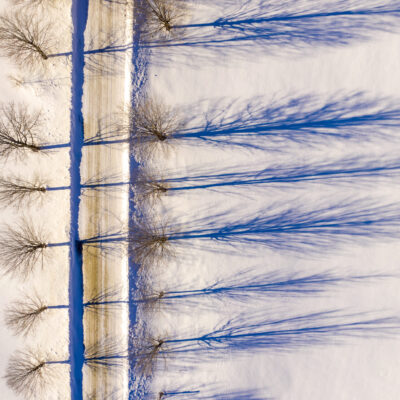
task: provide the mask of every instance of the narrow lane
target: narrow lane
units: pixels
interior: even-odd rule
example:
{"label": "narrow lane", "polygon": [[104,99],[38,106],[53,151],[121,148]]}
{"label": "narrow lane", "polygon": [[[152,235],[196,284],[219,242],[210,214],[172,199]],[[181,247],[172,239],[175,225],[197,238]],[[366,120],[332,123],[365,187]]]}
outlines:
{"label": "narrow lane", "polygon": [[[130,75],[130,64],[126,62],[131,60],[129,45],[132,36],[131,13],[132,5],[121,2],[93,1],[89,3],[89,13],[87,27],[85,34],[85,79],[83,99],[84,134],[85,142],[92,145],[84,147],[81,172],[83,184],[89,181],[107,185],[97,190],[84,190],[82,196],[82,205],[80,217],[81,237],[86,239],[100,236],[100,241],[93,246],[83,245],[83,265],[84,301],[112,289],[118,293],[115,298],[127,300],[128,296],[128,263],[126,243],[120,242],[109,246],[101,243],[101,238],[106,239],[111,234],[126,235],[128,224],[128,187],[129,171],[129,146],[126,140],[126,129],[120,129],[128,125],[127,110],[129,106],[129,89],[126,77]],[[111,342],[118,345],[122,351],[127,347],[129,324],[128,306],[122,303],[119,308],[114,308],[108,312],[96,312],[85,310],[84,318],[85,348],[95,346],[104,354],[107,345]],[[127,368],[122,369],[116,374],[108,369],[93,369],[85,368],[83,379],[83,391],[97,399],[117,393],[119,399],[127,399],[128,375]],[[121,185],[107,186],[108,183],[122,182]]]}

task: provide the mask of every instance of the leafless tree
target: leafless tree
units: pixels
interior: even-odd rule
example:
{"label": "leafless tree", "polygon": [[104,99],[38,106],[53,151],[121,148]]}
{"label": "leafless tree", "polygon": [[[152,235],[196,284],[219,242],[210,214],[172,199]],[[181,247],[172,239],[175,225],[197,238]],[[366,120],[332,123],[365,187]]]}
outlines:
{"label": "leafless tree", "polygon": [[4,54],[12,59],[19,65],[23,67],[32,69],[40,63],[48,59],[51,53],[52,43],[51,23],[45,21],[41,18],[33,13],[19,9],[12,12],[7,13],[0,16],[0,49]]}
{"label": "leafless tree", "polygon": [[133,190],[135,197],[136,203],[140,204],[160,198],[164,194],[168,192],[169,188],[168,184],[161,178],[157,178],[156,174],[147,170],[147,169],[142,168],[133,175],[132,180],[132,184]]}
{"label": "leafless tree", "polygon": [[151,219],[143,218],[134,221],[130,234],[129,243],[130,241],[130,251],[133,257],[135,263],[141,267],[145,267],[147,268],[169,258],[174,254],[174,250],[167,234],[166,227],[161,224],[154,223]]}
{"label": "leafless tree", "polygon": [[132,356],[135,362],[135,368],[138,373],[146,377],[151,375],[153,372],[159,359],[165,359],[166,353],[166,343],[164,339],[158,338],[148,337],[143,340],[140,344],[134,346],[134,352]]}
{"label": "leafless tree", "polygon": [[10,359],[6,372],[5,377],[7,385],[18,394],[22,395],[26,398],[31,398],[36,394],[41,392],[53,379],[52,363],[45,360],[34,352],[29,350],[30,351],[17,351]]}
{"label": "leafless tree", "polygon": [[144,10],[146,18],[147,32],[152,36],[158,36],[167,34],[171,34],[175,26],[181,22],[186,13],[186,3],[182,0],[144,0]]}
{"label": "leafless tree", "polygon": [[0,202],[6,205],[16,205],[14,206],[19,207],[23,204],[29,201],[35,200],[41,197],[47,190],[46,185],[41,180],[37,178],[32,181],[14,177],[8,178],[0,178]]}
{"label": "leafless tree", "polygon": [[139,283],[134,297],[137,305],[141,306],[146,314],[154,312],[159,312],[164,298],[166,294],[166,292],[162,290],[157,290],[152,288],[152,285],[149,279],[147,279]]}
{"label": "leafless tree", "polygon": [[5,310],[5,324],[18,335],[25,335],[34,330],[42,318],[45,311],[50,308],[37,296],[28,296],[26,299],[15,302]]}
{"label": "leafless tree", "polygon": [[[37,295],[31,295],[22,300],[17,300],[5,309],[5,324],[18,335],[22,335],[26,336],[30,332],[34,331],[38,324],[43,318],[45,313],[50,310],[61,309],[68,309],[69,305],[49,305]],[[120,289],[106,289],[96,295],[91,297],[88,301],[84,303],[85,310],[103,314],[120,310],[121,306],[128,304],[128,300],[122,300],[119,295]]]}
{"label": "leafless tree", "polygon": [[37,142],[41,139],[39,134],[42,124],[42,116],[40,111],[34,112],[29,111],[26,105],[22,104],[17,105],[12,103],[1,106],[0,125],[0,156],[7,156],[11,153],[18,150],[29,150],[35,152],[41,151],[41,147]]}
{"label": "leafless tree", "polygon": [[22,223],[15,228],[8,227],[8,229],[0,235],[0,260],[4,273],[21,276],[25,278],[34,268],[38,261],[41,261],[42,266],[46,248],[48,248],[48,244],[44,239],[42,234],[34,228],[28,220],[23,220]]}
{"label": "leafless tree", "polygon": [[130,113],[131,129],[131,141],[147,155],[151,154],[154,151],[158,144],[168,141],[173,138],[174,134],[181,128],[183,124],[179,119],[177,112],[172,109],[156,98],[148,97],[131,109]]}

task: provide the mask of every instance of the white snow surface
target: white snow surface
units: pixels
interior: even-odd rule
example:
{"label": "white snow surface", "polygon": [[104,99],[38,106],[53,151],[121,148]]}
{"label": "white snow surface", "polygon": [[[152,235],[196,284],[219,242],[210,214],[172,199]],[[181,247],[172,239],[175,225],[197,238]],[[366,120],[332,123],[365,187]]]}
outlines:
{"label": "white snow surface", "polygon": [[[31,109],[41,110],[44,118],[43,141],[47,145],[68,143],[70,131],[71,64],[68,57],[62,56],[48,59],[48,70],[32,72],[25,68],[19,68],[6,58],[0,58],[0,103],[26,103]],[[24,281],[3,275],[0,281],[0,301],[2,315],[5,307],[14,301],[36,294],[49,305],[63,305],[68,303],[69,264],[67,247],[50,249],[42,270],[40,266]],[[15,338],[2,322],[0,326],[0,375],[4,376],[9,357],[17,349],[23,350],[31,349],[50,360],[66,360],[69,356],[69,338],[68,309],[48,311],[42,322],[34,333],[22,338]],[[32,221],[34,226],[45,234],[49,242],[65,242],[69,240],[69,191],[49,192],[42,200],[24,208],[5,207],[0,210],[1,232],[9,225],[15,227],[24,217]],[[1,160],[1,176],[13,176],[27,178],[42,178],[48,186],[69,186],[69,147],[47,151],[46,155],[36,154],[25,154],[20,157],[11,156],[6,160]],[[71,51],[71,37],[72,33],[71,6],[69,1],[61,2],[57,7],[46,10],[44,18],[51,18],[56,26],[55,45],[56,51],[65,52]],[[65,365],[55,367],[54,383],[50,392],[43,393],[41,398],[52,400],[64,400],[70,397],[69,367]],[[5,379],[0,379],[1,398],[9,400],[20,398],[6,386]],[[10,2],[1,0],[0,9],[10,9]]]}
{"label": "white snow surface", "polygon": [[[337,310],[336,323],[398,315],[400,310],[398,263],[399,256],[398,231],[394,230],[391,238],[347,238],[322,249],[288,251],[281,247],[274,248],[258,245],[223,245],[207,240],[186,240],[177,250],[177,256],[161,269],[152,272],[152,281],[159,290],[201,289],[246,272],[248,278],[267,273],[277,277],[300,276],[325,273],[344,279],[339,284],[322,287],[321,293],[289,295],[282,292],[236,299],[223,297],[176,302],[151,316],[139,314],[139,320],[145,321],[156,337],[187,338],[210,332],[231,320],[244,324],[281,319]],[[268,46],[250,41],[240,48],[207,49],[199,47],[170,47],[153,49],[148,74],[148,91],[159,95],[168,104],[181,110],[193,125],[216,112],[227,118],[250,104],[265,106],[301,96],[313,95],[316,104],[360,93],[384,106],[389,102],[399,106],[400,33],[388,25],[386,31],[370,30],[366,38],[357,38],[344,45],[309,44]],[[257,348],[242,350],[217,351],[171,357],[161,361],[149,385],[150,391],[201,391],[191,397],[233,399],[235,394],[241,399],[324,400],[397,400],[399,392],[400,344],[397,335],[378,333],[334,336],[317,344],[304,343],[288,348]],[[182,223],[187,230],[197,227],[196,220],[210,222],[220,213],[219,222],[226,223],[295,206],[307,211],[351,201],[362,203],[361,199],[375,205],[398,203],[400,195],[398,176],[394,175],[383,178],[371,177],[311,182],[238,186],[180,191],[164,196],[155,213],[164,220]],[[193,141],[189,143],[176,142],[152,162],[151,167],[162,171],[165,178],[252,171],[275,166],[289,166],[318,165],[329,161],[338,166],[341,159],[363,158],[366,162],[396,160],[399,156],[398,128],[390,128],[384,137],[370,131],[351,139],[321,139],[310,142],[273,141],[267,138],[251,138],[246,142],[264,147],[258,149]],[[67,59],[55,59],[54,72],[43,80],[15,67],[8,60],[0,58],[1,102],[22,100],[44,110],[47,121],[49,143],[63,143],[69,139],[70,67]],[[68,300],[68,255],[66,250],[57,250],[48,265],[25,283],[3,277],[0,282],[0,303],[2,308],[22,293],[38,292],[52,303],[65,305]],[[33,337],[17,339],[0,323],[0,374],[4,375],[8,358],[17,347],[36,346],[58,359],[68,355],[68,314],[64,311],[55,311]],[[233,12],[285,5],[289,12],[293,7],[325,11],[340,1],[268,1],[199,0],[189,3],[188,23],[212,22]],[[49,179],[49,184],[67,185],[69,160],[67,147],[40,159],[36,155],[21,159],[9,159],[1,164],[1,173],[42,174]],[[68,193],[50,194],[40,207],[25,211],[42,225],[52,239],[63,241],[68,239],[69,204]],[[54,391],[42,398],[52,400],[69,398],[69,378],[66,370],[61,372]],[[20,218],[25,213],[8,207],[0,213],[2,227]],[[70,37],[70,13],[67,5],[58,15],[66,34],[59,37]],[[383,1],[366,0],[362,2],[348,0],[346,6],[379,6]],[[8,400],[17,399],[1,379],[0,388],[1,397]],[[16,88],[8,78],[9,74],[21,76],[27,81]],[[370,276],[364,279],[349,279],[356,276]],[[8,3],[2,0],[0,4],[4,8]]]}
{"label": "white snow surface", "polygon": [[[210,239],[182,240],[177,247],[175,258],[151,273],[151,281],[157,290],[194,290],[228,282],[242,283],[244,271],[249,278],[269,273],[274,278],[326,274],[344,279],[339,283],[320,287],[320,293],[305,294],[273,293],[242,298],[201,296],[194,300],[178,300],[150,315],[140,312],[140,319],[146,322],[150,336],[169,339],[194,338],[212,332],[230,322],[246,331],[250,324],[314,314],[311,325],[352,322],[375,318],[397,317],[400,310],[398,259],[400,255],[398,224],[388,236],[352,237],[335,236],[326,247],[317,246],[318,234],[311,235],[316,244],[310,248],[300,245],[294,250],[285,247],[297,238],[294,233],[282,239],[283,243],[274,247],[257,244],[219,243]],[[252,109],[286,104],[290,100],[305,96],[313,96],[296,111],[303,111],[336,99],[340,108],[350,107],[343,99],[350,96],[371,100],[384,109],[389,103],[399,108],[400,79],[398,75],[400,39],[399,31],[383,18],[379,29],[360,29],[366,35],[349,40],[347,44],[306,42],[250,41],[234,44],[226,43],[217,48],[201,46],[163,46],[152,49],[149,65],[147,91],[178,110],[188,122],[189,127],[228,122],[242,111],[242,128],[251,122]],[[301,339],[292,345],[231,348],[221,351],[211,347],[202,352],[177,353],[160,360],[149,386],[154,399],[159,392],[183,392],[170,398],[317,400],[376,400],[397,400],[400,392],[399,371],[400,342],[397,334],[364,331],[346,335],[334,334],[325,336],[317,343]],[[319,166],[324,163],[340,169],[344,160],[363,160],[368,164],[399,159],[399,126],[384,128],[349,129],[350,138],[317,138],[301,141],[252,136],[234,139],[225,136],[226,142],[213,143],[202,140],[171,140],[167,151],[160,151],[151,162],[143,160],[144,165],[161,173],[163,178],[185,178],[177,187],[224,181],[209,177],[197,182],[189,177],[229,173],[244,173],[273,167],[284,176],[291,167]],[[258,216],[266,216],[291,208],[312,211],[327,207],[334,211],[339,205],[350,204],[354,211],[366,205],[398,204],[400,197],[399,177],[394,174],[384,177],[369,176],[343,179],[214,187],[170,192],[161,199],[156,212],[152,207],[147,211],[163,221],[177,223],[185,232],[213,224],[221,227]],[[307,10],[312,13],[390,5],[398,7],[398,2],[368,1],[215,1],[189,1],[186,24],[212,23],[222,17],[234,15],[233,19],[245,19],[258,14],[266,15],[282,7],[283,12]],[[188,38],[222,37],[221,27],[186,28]],[[287,330],[310,324],[287,322]],[[332,312],[335,317],[331,320],[316,313]],[[336,16],[336,26],[341,27],[341,16]]]}

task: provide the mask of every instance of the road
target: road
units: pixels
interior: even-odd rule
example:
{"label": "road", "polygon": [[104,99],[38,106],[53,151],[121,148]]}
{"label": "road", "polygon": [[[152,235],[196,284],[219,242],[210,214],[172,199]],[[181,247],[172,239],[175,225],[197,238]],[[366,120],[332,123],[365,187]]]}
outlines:
{"label": "road", "polygon": [[[85,36],[85,78],[83,98],[83,111],[85,143],[81,167],[82,185],[88,182],[96,188],[83,189],[80,216],[80,238],[85,239],[102,236],[105,241],[95,241],[94,245],[85,244],[83,262],[84,280],[84,301],[89,301],[92,297],[111,289],[118,293],[111,300],[126,300],[128,296],[128,263],[125,242],[106,242],[110,234],[116,233],[118,237],[123,237],[127,229],[129,213],[128,208],[129,150],[128,145],[124,140],[126,136],[126,129],[120,129],[128,124],[127,112],[130,96],[130,76],[131,54],[129,46],[125,47],[132,39],[132,5],[122,1],[97,0],[89,2],[89,13]],[[126,304],[120,304],[105,312],[95,312],[85,309],[84,321],[85,349],[110,342],[117,343],[121,349],[125,348],[128,340],[129,320],[128,308]],[[105,369],[95,370],[85,367],[83,380],[84,398],[103,399],[114,393],[121,399],[127,399],[128,375],[127,368],[122,368],[117,374]],[[108,183],[122,183],[108,188]]]}

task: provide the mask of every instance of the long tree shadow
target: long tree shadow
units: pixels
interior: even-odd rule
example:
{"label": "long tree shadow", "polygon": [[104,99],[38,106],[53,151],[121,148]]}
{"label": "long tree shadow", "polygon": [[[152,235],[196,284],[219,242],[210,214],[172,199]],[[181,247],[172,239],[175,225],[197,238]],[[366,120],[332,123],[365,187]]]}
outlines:
{"label": "long tree shadow", "polygon": [[[91,35],[87,39],[83,53],[85,61],[85,73],[92,75],[100,75],[104,76],[109,75],[113,76],[122,74],[125,54],[127,51],[133,48],[133,42],[127,42],[123,31],[119,28],[114,28],[114,30],[106,34],[103,32],[97,36]],[[48,58],[63,57],[71,57],[72,53],[68,51],[50,54]],[[111,2],[115,4],[117,2]]]}
{"label": "long tree shadow", "polygon": [[[83,141],[83,147],[94,146],[105,146],[117,144],[129,143],[129,134],[128,129],[123,121],[123,112],[119,113],[115,113],[111,115],[105,115],[96,121],[96,126],[93,130],[94,134],[90,137],[86,136]],[[44,144],[40,147],[42,151],[49,152],[63,148],[69,148],[71,143],[67,142],[68,143],[48,144],[49,143]]]}
{"label": "long tree shadow", "polygon": [[188,190],[205,189],[213,189],[239,186],[272,184],[276,186],[282,186],[286,187],[288,184],[304,182],[324,182],[349,183],[353,185],[369,182],[375,178],[397,178],[400,172],[400,161],[394,158],[385,160],[384,158],[368,160],[360,157],[339,160],[319,164],[297,165],[293,166],[283,165],[277,165],[267,168],[242,172],[227,172],[215,173],[209,170],[200,171],[196,169],[196,174],[184,176],[176,176],[163,179],[149,176],[152,185],[158,184],[160,187],[165,188],[164,192],[176,192]]}
{"label": "long tree shadow", "polygon": [[[335,139],[366,142],[381,139],[399,140],[395,133],[400,126],[400,108],[396,101],[386,98],[373,98],[362,92],[346,95],[338,95],[326,100],[310,95],[272,100],[267,103],[261,98],[256,98],[243,104],[234,101],[229,103],[221,101],[213,104],[203,117],[197,117],[201,113],[194,104],[181,111],[188,116],[182,123],[183,127],[170,136],[174,139],[185,143],[234,146],[249,148],[264,148],[275,143],[281,144],[285,141],[308,144],[319,143],[328,139]],[[129,129],[121,120],[123,114],[98,119],[94,135],[85,139],[83,146],[107,145],[129,143]],[[41,144],[41,150],[49,151],[70,146],[69,142],[58,144]]]}
{"label": "long tree shadow", "polygon": [[232,7],[226,6],[224,16],[208,22],[173,26],[173,34],[170,39],[150,40],[142,45],[150,47],[169,47],[173,46],[202,48],[220,55],[232,50],[245,52],[257,45],[270,51],[276,50],[281,52],[288,48],[302,50],[307,47],[324,46],[343,46],[355,41],[366,40],[372,36],[378,31],[392,31],[396,30],[400,14],[400,7],[397,2],[387,1],[375,2],[368,4],[360,2],[351,5],[345,0],[338,0],[327,2],[307,4],[299,1],[269,2],[267,6],[263,0],[248,1],[238,6],[236,2]]}
{"label": "long tree shadow", "polygon": [[103,256],[109,255],[113,255],[118,256],[125,251],[124,249],[128,243],[129,239],[128,233],[120,230],[115,231],[109,230],[110,231],[101,232],[96,235],[82,239],[80,243],[83,248],[90,253],[97,255],[99,254]]}
{"label": "long tree shadow", "polygon": [[159,241],[163,245],[183,244],[189,240],[207,240],[232,246],[258,244],[274,249],[300,251],[315,251],[319,248],[325,250],[335,248],[344,242],[350,240],[354,243],[358,240],[367,240],[381,238],[389,239],[398,237],[399,233],[400,219],[399,206],[395,204],[378,205],[364,200],[350,200],[326,206],[316,204],[312,210],[299,206],[290,206],[283,209],[273,205],[252,217],[244,217],[230,222],[228,217],[235,214],[235,210],[190,221],[194,228],[188,228],[178,223],[172,223],[165,226],[155,226],[154,230],[149,224],[143,229],[149,230],[141,236],[152,237],[152,244]]}
{"label": "long tree shadow", "polygon": [[330,138],[357,141],[371,141],[384,137],[396,138],[392,131],[400,127],[400,109],[395,101],[385,98],[372,99],[364,93],[360,92],[348,95],[341,95],[325,100],[312,95],[306,95],[298,97],[274,100],[266,104],[263,99],[257,98],[241,105],[234,102],[227,104],[214,104],[205,116],[205,120],[197,121],[193,114],[189,112],[195,122],[187,121],[189,126],[176,133],[173,137],[188,142],[193,141],[207,144],[249,147],[265,147],[266,143],[260,144],[259,138],[268,139],[270,143],[288,141],[311,144],[315,141],[325,140]]}
{"label": "long tree shadow", "polygon": [[[99,192],[103,192],[118,191],[122,190],[124,186],[129,186],[129,181],[124,182],[119,175],[115,174],[111,174],[107,175],[103,174],[99,174],[93,176],[89,178],[80,185],[81,189],[81,194],[86,196],[88,191]],[[70,186],[46,186],[45,190],[49,192],[54,192],[66,190],[70,190]]]}
{"label": "long tree shadow", "polygon": [[347,314],[340,310],[330,310],[278,318],[265,317],[265,312],[258,314],[244,313],[213,329],[196,335],[176,336],[137,338],[134,351],[129,353],[128,357],[134,360],[136,365],[150,371],[149,376],[160,361],[168,362],[173,359],[184,368],[189,366],[188,362],[199,362],[207,360],[217,360],[224,357],[227,352],[236,352],[240,355],[252,354],[256,351],[289,351],[309,346],[337,344],[345,343],[350,339],[386,338],[390,339],[396,336],[400,330],[400,319],[392,316],[377,317],[372,314],[364,313]]}
{"label": "long tree shadow", "polygon": [[108,7],[112,7],[116,5],[119,6],[125,6],[133,2],[130,0],[100,0],[102,4],[103,4]]}
{"label": "long tree shadow", "polygon": [[272,400],[272,398],[266,397],[261,397],[257,394],[257,390],[251,389],[237,391],[233,390],[222,393],[218,393],[218,389],[207,389],[202,387],[197,390],[193,389],[192,390],[181,388],[160,391],[157,396],[154,396],[153,399],[161,400],[168,399],[172,399],[187,400],[191,399],[202,400]]}
{"label": "long tree shadow", "polygon": [[95,371],[102,370],[106,370],[109,372],[117,372],[126,366],[127,354],[126,346],[119,341],[112,337],[107,336],[85,348],[85,364],[91,369]]}
{"label": "long tree shadow", "polygon": [[288,297],[293,296],[303,296],[319,294],[333,287],[375,279],[384,278],[384,275],[340,276],[332,272],[326,272],[310,274],[304,274],[294,273],[285,275],[278,271],[261,274],[254,274],[250,269],[230,276],[222,278],[213,284],[199,289],[191,289],[169,288],[158,292],[149,284],[141,284],[137,304],[144,303],[145,307],[148,303],[152,309],[159,307],[172,307],[181,305],[188,306],[192,311],[193,307],[200,309],[202,300],[208,299],[224,301],[231,300],[246,303],[250,300],[265,299],[274,296]]}
{"label": "long tree shadow", "polygon": [[92,294],[88,300],[85,300],[83,304],[86,310],[99,314],[109,314],[121,311],[121,307],[129,305],[129,301],[124,299],[121,295],[121,288],[119,287],[117,288],[111,288],[105,289],[100,292]]}
{"label": "long tree shadow", "polygon": [[100,399],[105,400],[123,400],[123,394],[121,394],[121,389],[118,388],[112,389],[111,393],[108,389],[108,392],[105,388],[101,388],[97,387],[90,393],[88,394],[83,398],[86,400],[96,400]]}
{"label": "long tree shadow", "polygon": [[[50,304],[38,295],[36,294],[26,296],[22,299],[16,300],[7,308],[5,315],[5,322],[8,327],[13,330],[15,334],[25,336],[34,332],[38,324],[43,321],[44,316],[50,312],[54,311],[70,309],[70,304]],[[93,294],[83,301],[83,308],[87,311],[101,315],[111,314],[112,312],[119,311],[124,307],[128,305],[128,300],[124,300],[120,293],[121,290],[110,288]]]}
{"label": "long tree shadow", "polygon": [[198,357],[197,353],[205,351],[208,357],[219,357],[229,349],[233,351],[253,351],[259,349],[288,350],[311,345],[323,345],[338,341],[347,337],[391,337],[398,333],[400,329],[399,319],[394,317],[369,317],[363,314],[344,314],[338,310],[319,312],[278,319],[267,319],[263,316],[254,316],[242,315],[229,321],[224,325],[210,332],[195,337],[177,338],[167,338],[163,340],[163,350],[164,354],[173,353],[180,357],[184,357],[186,353]]}
{"label": "long tree shadow", "polygon": [[120,114],[116,113],[110,115],[106,115],[96,121],[96,126],[94,130],[94,134],[90,137],[85,137],[83,146],[106,145],[116,144],[123,143],[128,143],[129,139],[128,130],[125,123],[123,121],[124,116],[122,111]]}

